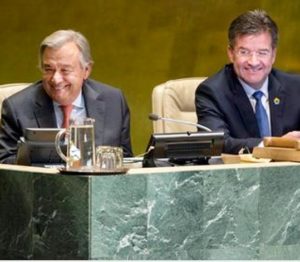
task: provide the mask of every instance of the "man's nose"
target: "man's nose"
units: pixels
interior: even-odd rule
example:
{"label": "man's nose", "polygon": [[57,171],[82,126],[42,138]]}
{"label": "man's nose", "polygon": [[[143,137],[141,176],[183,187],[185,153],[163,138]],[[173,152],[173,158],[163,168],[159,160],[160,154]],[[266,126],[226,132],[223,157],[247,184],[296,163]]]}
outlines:
{"label": "man's nose", "polygon": [[260,60],[257,53],[256,52],[252,52],[249,56],[248,61],[248,63],[252,65],[256,65],[260,63]]}
{"label": "man's nose", "polygon": [[62,75],[58,70],[56,71],[55,71],[52,77],[51,81],[56,84],[62,81]]}

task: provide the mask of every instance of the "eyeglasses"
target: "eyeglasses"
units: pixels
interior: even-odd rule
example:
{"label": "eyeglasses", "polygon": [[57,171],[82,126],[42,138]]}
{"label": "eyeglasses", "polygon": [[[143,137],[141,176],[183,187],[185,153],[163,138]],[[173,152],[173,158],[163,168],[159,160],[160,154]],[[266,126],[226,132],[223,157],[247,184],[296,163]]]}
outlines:
{"label": "eyeglasses", "polygon": [[239,57],[246,58],[250,58],[255,54],[257,58],[263,59],[268,58],[270,57],[272,53],[271,50],[265,49],[260,50],[256,51],[251,51],[248,49],[241,48],[241,49],[236,50],[235,52]]}

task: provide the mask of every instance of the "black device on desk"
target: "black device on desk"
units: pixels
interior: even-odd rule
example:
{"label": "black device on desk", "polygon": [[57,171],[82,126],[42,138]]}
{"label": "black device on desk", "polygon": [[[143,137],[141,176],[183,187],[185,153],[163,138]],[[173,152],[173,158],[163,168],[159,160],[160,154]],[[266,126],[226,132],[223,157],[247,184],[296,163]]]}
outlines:
{"label": "black device on desk", "polygon": [[20,165],[39,166],[61,166],[65,163],[59,156],[56,151],[55,144],[55,140],[56,134],[62,129],[56,128],[28,128],[25,130],[25,134],[18,143],[17,161],[15,162]]}
{"label": "black device on desk", "polygon": [[224,132],[185,132],[181,133],[160,133],[152,134],[146,150],[146,153],[143,160],[143,167],[169,166],[178,165],[208,164],[209,159],[213,156],[220,156],[222,152],[224,137]]}

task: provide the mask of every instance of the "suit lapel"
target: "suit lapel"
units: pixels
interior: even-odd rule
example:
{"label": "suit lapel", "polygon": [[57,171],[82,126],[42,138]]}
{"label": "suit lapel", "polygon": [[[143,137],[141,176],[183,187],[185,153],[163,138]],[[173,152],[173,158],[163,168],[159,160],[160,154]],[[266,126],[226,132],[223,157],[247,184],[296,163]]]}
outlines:
{"label": "suit lapel", "polygon": [[57,127],[55,114],[54,110],[53,103],[49,96],[47,95],[42,87],[36,87],[41,89],[40,91],[37,95],[33,110],[35,118],[36,118],[37,126],[40,127]]}
{"label": "suit lapel", "polygon": [[274,74],[270,74],[269,81],[269,105],[270,109],[271,121],[272,135],[275,136],[281,136],[283,132],[283,128],[281,118],[282,120],[286,95],[285,91],[282,87],[280,83],[273,75]]}
{"label": "suit lapel", "polygon": [[242,86],[240,86],[234,97],[234,102],[241,116],[241,118],[245,127],[245,128],[249,133],[251,137],[259,137],[259,130],[253,109],[250,103],[249,99],[244,90]]}
{"label": "suit lapel", "polygon": [[83,95],[85,100],[85,104],[87,112],[87,116],[92,118],[96,120],[95,123],[95,133],[96,143],[97,145],[102,144],[103,144],[104,139],[104,135],[105,113],[105,104],[103,94],[95,91],[89,84],[85,83],[84,87],[83,88]]}
{"label": "suit lapel", "polygon": [[[232,75],[227,77],[229,84],[230,82],[230,88],[233,94],[233,103],[235,104],[236,108],[240,115],[240,118],[243,124],[251,137],[259,137],[259,130],[253,109],[251,105],[248,97],[242,86],[238,80],[235,74],[233,77]],[[234,74],[233,70],[234,69],[230,70],[232,68],[227,68],[227,74]],[[238,123],[236,124],[240,124],[242,123]]]}

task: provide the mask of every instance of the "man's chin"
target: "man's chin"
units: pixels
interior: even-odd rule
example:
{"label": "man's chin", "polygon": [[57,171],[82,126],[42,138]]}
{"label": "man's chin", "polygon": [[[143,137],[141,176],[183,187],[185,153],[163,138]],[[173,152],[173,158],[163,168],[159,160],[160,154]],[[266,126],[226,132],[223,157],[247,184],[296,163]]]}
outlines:
{"label": "man's chin", "polygon": [[254,77],[250,77],[244,78],[244,81],[249,85],[252,87],[256,87],[261,85],[263,83],[263,79],[261,77],[257,77],[258,76]]}
{"label": "man's chin", "polygon": [[67,104],[69,103],[69,99],[70,98],[63,96],[64,97],[60,96],[55,95],[57,96],[52,96],[52,99],[59,104]]}

